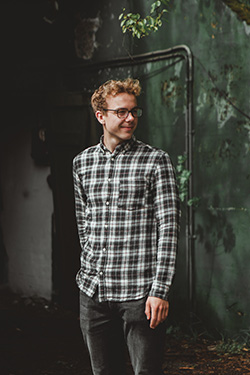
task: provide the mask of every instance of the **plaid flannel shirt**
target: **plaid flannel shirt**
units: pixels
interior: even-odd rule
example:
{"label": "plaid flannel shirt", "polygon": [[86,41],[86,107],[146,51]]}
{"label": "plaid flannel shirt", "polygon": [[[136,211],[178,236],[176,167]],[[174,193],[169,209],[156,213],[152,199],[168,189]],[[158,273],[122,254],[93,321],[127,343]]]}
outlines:
{"label": "plaid flannel shirt", "polygon": [[175,267],[180,215],[179,201],[174,171],[169,157],[167,153],[138,141],[134,137],[118,146],[112,154],[101,141],[98,145],[88,148],[74,158],[73,165],[76,216],[81,249],[81,267],[76,277],[77,284],[81,291],[92,297],[98,285],[99,301],[124,301],[140,299],[147,295],[167,299],[169,290],[175,271]]}

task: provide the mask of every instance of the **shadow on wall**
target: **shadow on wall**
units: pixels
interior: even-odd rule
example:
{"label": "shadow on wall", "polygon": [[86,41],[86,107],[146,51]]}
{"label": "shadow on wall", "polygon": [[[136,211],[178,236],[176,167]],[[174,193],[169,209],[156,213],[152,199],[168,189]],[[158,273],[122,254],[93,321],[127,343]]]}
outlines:
{"label": "shadow on wall", "polygon": [[241,312],[246,310],[246,303],[244,295],[247,291],[246,287],[248,277],[245,273],[245,266],[241,261],[242,257],[237,248],[237,240],[234,227],[230,220],[236,220],[231,217],[230,208],[222,208],[219,197],[215,194],[213,200],[213,204],[209,207],[207,202],[208,209],[206,209],[204,225],[199,224],[196,230],[197,240],[200,244],[200,252],[197,245],[196,256],[201,267],[196,270],[196,312],[199,317],[202,317],[210,331],[214,334],[239,334],[247,322],[247,314]]}
{"label": "shadow on wall", "polygon": [[[225,253],[231,253],[235,247],[236,243],[236,238],[232,224],[227,220],[227,212],[223,211],[223,208],[219,208],[220,206],[220,200],[217,194],[214,197],[212,207],[207,211],[206,224],[204,228],[199,224],[197,227],[196,234],[199,242],[203,243],[207,253],[211,253],[215,252],[217,248],[222,246]],[[209,237],[206,235],[209,234]]]}
{"label": "shadow on wall", "polygon": [[[3,233],[1,224],[1,220],[0,223],[0,285],[3,284],[7,283],[8,277],[7,267],[7,263],[8,259],[6,251],[4,244]],[[0,213],[2,212],[3,208],[2,186],[1,180],[0,178]],[[1,177],[1,173],[0,175]]]}

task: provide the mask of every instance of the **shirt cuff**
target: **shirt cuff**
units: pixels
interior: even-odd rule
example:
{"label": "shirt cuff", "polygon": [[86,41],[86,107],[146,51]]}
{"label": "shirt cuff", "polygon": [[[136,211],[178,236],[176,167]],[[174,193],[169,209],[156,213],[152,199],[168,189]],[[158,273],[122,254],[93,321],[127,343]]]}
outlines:
{"label": "shirt cuff", "polygon": [[165,285],[161,285],[158,283],[153,283],[153,284],[150,291],[149,292],[149,296],[154,297],[156,297],[164,300],[168,300],[169,294],[169,287]]}

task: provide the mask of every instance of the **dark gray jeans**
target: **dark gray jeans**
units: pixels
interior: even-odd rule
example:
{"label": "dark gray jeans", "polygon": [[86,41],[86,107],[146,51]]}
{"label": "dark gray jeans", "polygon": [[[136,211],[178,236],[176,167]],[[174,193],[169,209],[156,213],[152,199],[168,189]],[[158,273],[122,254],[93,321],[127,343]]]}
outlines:
{"label": "dark gray jeans", "polygon": [[160,324],[156,329],[150,329],[145,313],[145,306],[146,298],[138,300],[125,302],[99,302],[97,292],[92,299],[80,291],[80,321],[82,333],[89,352],[93,373],[95,375],[121,375],[125,374],[125,365],[124,346],[126,342],[135,375],[163,375],[162,364],[164,350],[165,334],[165,323]]}

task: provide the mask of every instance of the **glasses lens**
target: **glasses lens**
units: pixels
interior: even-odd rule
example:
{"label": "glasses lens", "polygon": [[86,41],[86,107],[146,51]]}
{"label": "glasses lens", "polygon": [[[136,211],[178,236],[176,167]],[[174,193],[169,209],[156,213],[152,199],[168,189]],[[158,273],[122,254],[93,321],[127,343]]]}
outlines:
{"label": "glasses lens", "polygon": [[129,111],[126,109],[119,109],[117,110],[117,114],[119,118],[127,118],[129,112],[131,112],[131,114],[132,114],[134,118],[141,117],[142,115],[142,109],[140,108],[135,108],[130,111]]}
{"label": "glasses lens", "polygon": [[119,118],[126,118],[128,115],[128,110],[126,109],[119,109],[117,112],[117,114]]}
{"label": "glasses lens", "polygon": [[133,117],[138,118],[136,117],[141,117],[142,113],[142,109],[140,108],[136,108],[131,111],[133,116]]}

